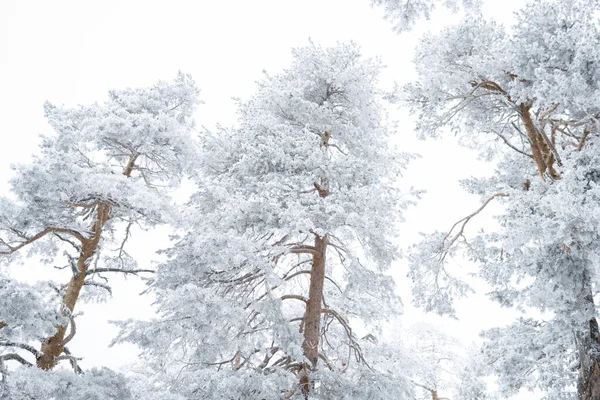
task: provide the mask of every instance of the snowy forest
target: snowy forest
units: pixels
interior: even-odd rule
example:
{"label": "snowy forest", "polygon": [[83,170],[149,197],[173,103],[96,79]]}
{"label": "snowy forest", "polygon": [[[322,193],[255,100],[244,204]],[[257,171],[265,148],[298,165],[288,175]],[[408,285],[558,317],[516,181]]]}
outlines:
{"label": "snowy forest", "polygon": [[0,131],[0,399],[14,400],[502,400],[600,400],[600,259],[600,80],[600,0],[345,0],[195,2],[107,1],[100,6],[74,1],[7,0],[0,8]]}

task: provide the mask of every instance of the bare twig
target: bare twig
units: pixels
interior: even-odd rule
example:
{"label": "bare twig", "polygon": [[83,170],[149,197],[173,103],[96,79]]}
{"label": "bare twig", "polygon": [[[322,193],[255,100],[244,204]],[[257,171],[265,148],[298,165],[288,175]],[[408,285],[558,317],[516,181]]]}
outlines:
{"label": "bare twig", "polygon": [[[443,239],[442,243],[446,243],[449,238],[450,240],[449,244],[444,248],[446,249],[450,248],[464,233],[464,230],[467,224],[472,218],[478,214],[494,199],[498,197],[508,197],[508,195],[504,193],[497,193],[488,198],[477,210],[465,217],[456,222],[451,228]],[[448,253],[445,249],[439,260],[443,261]],[[457,226],[460,226],[458,231],[455,235],[451,237],[452,233]]]}

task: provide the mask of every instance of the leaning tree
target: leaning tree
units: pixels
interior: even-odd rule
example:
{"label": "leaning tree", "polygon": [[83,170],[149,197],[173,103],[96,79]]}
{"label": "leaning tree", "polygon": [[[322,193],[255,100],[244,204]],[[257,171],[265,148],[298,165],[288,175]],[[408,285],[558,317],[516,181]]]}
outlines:
{"label": "leaning tree", "polygon": [[[481,265],[480,275],[495,287],[490,296],[505,305],[523,309],[538,309],[537,317],[521,318],[512,325],[486,333],[485,359],[498,376],[501,390],[507,396],[524,388],[545,390],[549,399],[579,398],[595,400],[600,393],[600,347],[595,298],[597,294],[600,247],[598,208],[600,204],[598,140],[600,57],[600,33],[595,15],[599,7],[595,0],[539,1],[528,3],[518,14],[516,22],[510,31],[491,21],[470,19],[423,39],[415,57],[419,80],[404,88],[403,98],[417,116],[417,130],[422,137],[439,135],[448,130],[455,131],[463,144],[477,150],[483,157],[497,161],[497,171],[491,178],[465,180],[464,187],[484,199],[481,208],[457,222],[450,231],[428,235],[414,248],[410,257],[416,303],[427,310],[453,314],[453,300],[468,293],[472,289],[453,272],[448,261],[455,254],[465,254]],[[464,227],[491,201],[500,201],[504,207],[497,217],[501,225],[496,232],[479,234],[467,239]]]}
{"label": "leaning tree", "polygon": [[14,166],[15,174],[11,182],[11,197],[0,199],[0,259],[3,264],[15,264],[21,254],[21,269],[33,262],[53,264],[68,273],[65,284],[57,284],[51,281],[30,285],[17,282],[0,270],[0,366],[4,375],[10,373],[2,366],[9,360],[51,371],[61,359],[70,361],[76,372],[82,372],[76,357],[69,352],[67,345],[76,334],[76,306],[87,289],[111,292],[106,275],[114,273],[136,274],[149,271],[139,267],[127,251],[127,243],[132,231],[138,226],[146,228],[171,221],[176,217],[165,191],[176,184],[194,160],[197,146],[191,135],[193,124],[191,117],[197,103],[198,91],[189,75],[180,74],[173,83],[161,82],[148,88],[111,91],[106,104],[66,108],[45,104],[46,117],[54,132],[44,137],[39,154],[29,164]]}
{"label": "leaning tree", "polygon": [[401,311],[392,279],[385,273],[396,255],[393,239],[400,208],[408,203],[400,198],[394,181],[411,156],[394,151],[388,142],[391,134],[381,103],[384,93],[377,88],[379,61],[362,58],[355,44],[324,48],[312,45],[294,50],[292,65],[280,75],[266,75],[253,98],[239,105],[239,126],[204,133],[199,188],[189,205],[189,232],[167,253],[171,260],[158,269],[153,287],[161,317],[154,321],[125,324],[122,339],[132,341],[146,348],[146,357],[159,378],[168,380],[169,388],[190,398],[206,399],[357,398],[400,398],[410,388],[410,383],[370,366],[366,349],[375,338],[371,323]]}

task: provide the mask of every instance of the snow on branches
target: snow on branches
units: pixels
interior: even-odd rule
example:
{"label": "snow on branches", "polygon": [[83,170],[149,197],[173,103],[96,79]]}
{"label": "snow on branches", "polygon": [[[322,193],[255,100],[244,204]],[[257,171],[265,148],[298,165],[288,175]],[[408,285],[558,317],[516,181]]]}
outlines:
{"label": "snow on branches", "polygon": [[391,240],[402,202],[391,184],[411,156],[391,150],[387,141],[390,134],[380,102],[384,94],[377,87],[378,61],[363,58],[354,44],[323,48],[313,44],[294,50],[292,65],[281,74],[265,76],[251,100],[240,102],[238,127],[203,133],[203,164],[199,183],[200,191],[191,199],[197,213],[189,219],[189,233],[168,253],[172,259],[159,269],[154,287],[162,317],[154,322],[125,324],[122,339],[142,344],[147,350],[148,359],[170,377],[170,387],[187,397],[202,399],[239,398],[301,398],[308,395],[320,398],[388,398],[407,389],[408,382],[370,368],[363,341],[353,326],[356,320],[374,321],[400,311],[392,280],[384,272],[397,255]]}

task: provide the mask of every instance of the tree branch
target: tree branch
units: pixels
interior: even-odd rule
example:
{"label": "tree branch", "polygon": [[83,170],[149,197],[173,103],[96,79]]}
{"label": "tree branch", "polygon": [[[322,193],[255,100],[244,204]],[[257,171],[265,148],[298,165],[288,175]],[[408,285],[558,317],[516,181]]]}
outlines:
{"label": "tree branch", "polygon": [[519,149],[510,143],[507,138],[504,137],[504,136],[497,132],[495,132],[497,136],[501,138],[504,143],[512,149],[517,152],[532,159],[533,159],[533,156],[530,154],[526,153],[523,151]]}
{"label": "tree branch", "polygon": [[318,252],[317,251],[313,246],[303,245],[298,245],[300,246],[296,246],[289,248],[289,253],[292,254],[309,254],[315,256],[319,256]]}
{"label": "tree branch", "polygon": [[[79,367],[78,362],[76,361],[81,359],[79,359],[71,360],[72,359],[69,360],[74,371],[79,375],[83,374],[83,370]],[[68,348],[64,346],[63,351],[67,356],[72,356],[72,354]]]}
{"label": "tree branch", "polygon": [[90,281],[88,280],[84,282],[84,286],[93,286],[98,287],[102,289],[104,289],[111,295],[112,295],[112,291],[111,287],[106,284],[94,281]]}
{"label": "tree branch", "polygon": [[303,301],[301,302],[307,303],[308,301],[307,299],[303,297],[304,296],[289,294],[291,295],[283,295],[281,298],[281,300],[293,299]]}
{"label": "tree branch", "polygon": [[70,322],[70,326],[71,328],[69,333],[64,339],[61,344],[61,346],[63,346],[70,342],[74,337],[76,333],[76,327],[74,317],[72,313],[67,307],[64,307],[64,313],[68,318]]}
{"label": "tree branch", "polygon": [[489,198],[475,211],[469,215],[461,219],[454,224],[443,239],[442,243],[444,243],[449,239],[456,227],[460,225],[459,232],[450,239],[450,243],[446,246],[444,251],[439,261],[443,261],[448,253],[447,250],[450,247],[455,243],[457,239],[463,235],[465,227],[470,220],[471,219],[482,211],[491,201],[497,197],[508,197],[508,195],[504,193],[498,193],[493,195]]}
{"label": "tree branch", "polygon": [[136,275],[143,272],[146,273],[153,273],[157,272],[155,270],[143,269],[137,269],[133,270],[116,268],[93,268],[95,269],[88,270],[85,275],[87,276],[95,273],[114,272],[118,272],[128,274],[132,274]]}
{"label": "tree branch", "polygon": [[10,353],[6,354],[0,355],[0,360],[4,361],[5,360],[12,360],[17,361],[23,365],[25,365],[31,367],[33,366],[33,364],[26,360],[21,356],[15,353]]}
{"label": "tree branch", "polygon": [[591,131],[591,129],[587,128],[586,127],[577,147],[577,151],[581,151],[583,148],[587,139]]}
{"label": "tree branch", "polygon": [[24,247],[40,239],[46,235],[50,233],[61,233],[70,235],[74,237],[78,240],[83,244],[88,240],[82,235],[78,232],[70,229],[61,228],[49,227],[29,238],[23,242],[16,246],[12,246],[7,243],[3,241],[3,243],[7,246],[9,250],[5,251],[0,251],[0,255],[9,255],[14,253]]}
{"label": "tree branch", "polygon": [[0,341],[0,346],[7,347],[11,347],[20,348],[29,352],[34,355],[36,359],[40,358],[42,354],[36,349],[32,346],[27,344],[15,342],[7,341]]}

